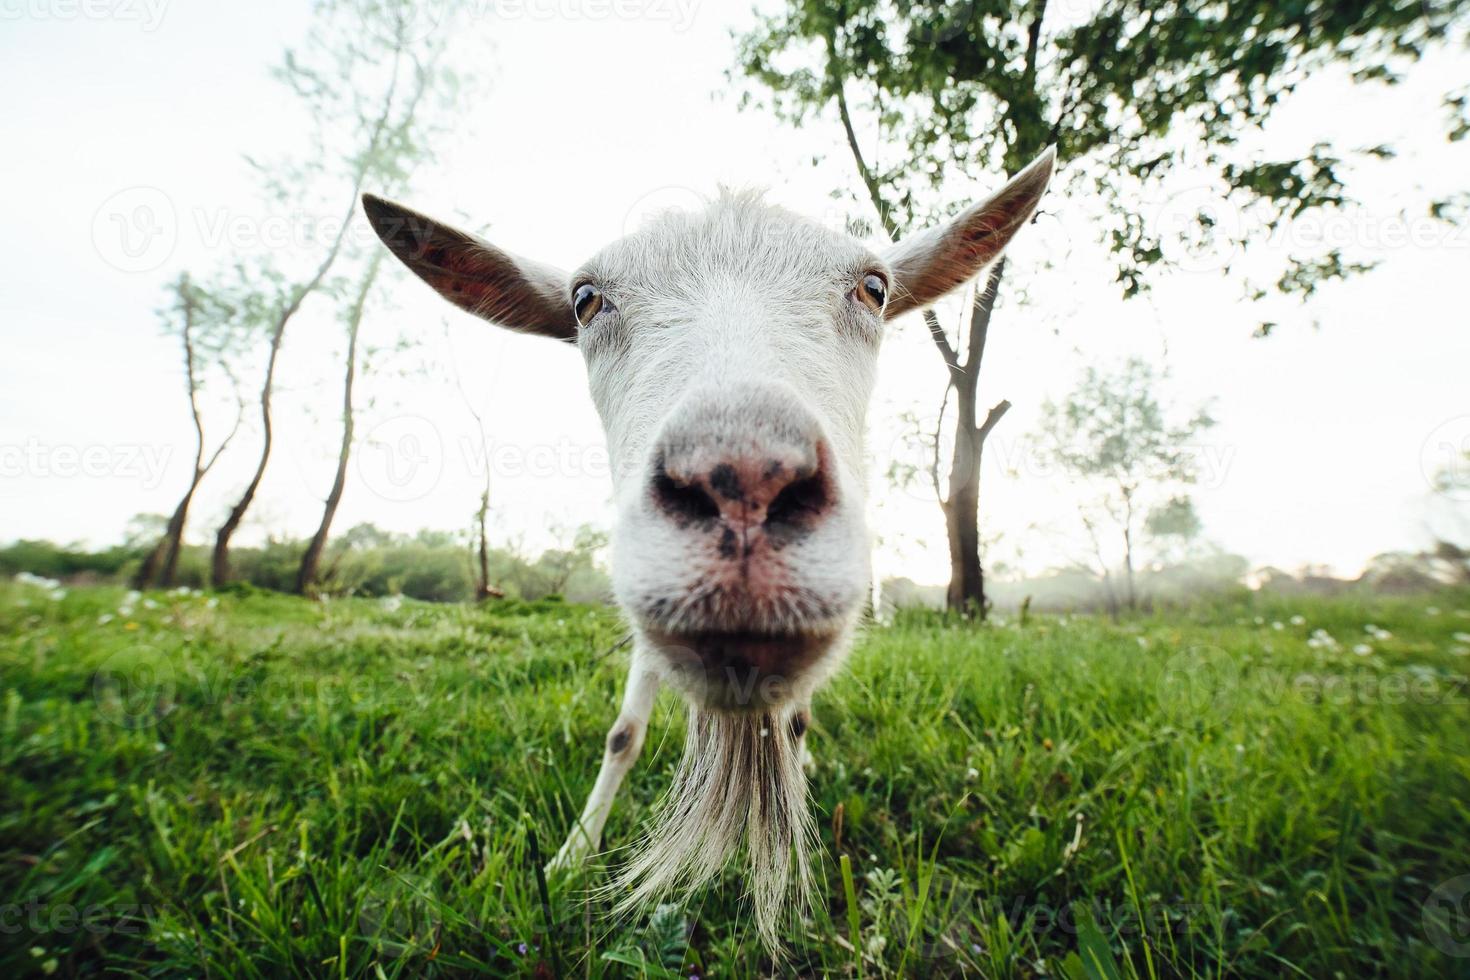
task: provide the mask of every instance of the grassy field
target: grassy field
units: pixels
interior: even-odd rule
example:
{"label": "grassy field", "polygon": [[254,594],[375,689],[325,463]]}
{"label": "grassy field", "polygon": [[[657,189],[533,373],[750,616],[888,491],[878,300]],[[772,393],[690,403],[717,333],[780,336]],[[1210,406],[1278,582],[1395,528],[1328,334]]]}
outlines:
{"label": "grassy field", "polygon": [[[1237,599],[1125,622],[1043,617],[976,628],[917,613],[870,627],[849,667],[815,705],[813,794],[823,838],[818,901],[789,938],[788,959],[774,966],[757,947],[734,874],[684,905],[616,923],[586,894],[606,870],[553,882],[543,907],[531,854],[555,849],[590,787],[626,662],[614,613],[552,602],[468,607],[352,600],[318,604],[272,595],[127,594],[118,589],[0,584],[0,974],[375,977],[454,975],[617,976],[1370,977],[1470,977],[1470,789],[1470,594],[1374,603]],[[610,846],[630,842],[657,802],[681,748],[683,708],[663,694],[646,748],[607,829]]]}

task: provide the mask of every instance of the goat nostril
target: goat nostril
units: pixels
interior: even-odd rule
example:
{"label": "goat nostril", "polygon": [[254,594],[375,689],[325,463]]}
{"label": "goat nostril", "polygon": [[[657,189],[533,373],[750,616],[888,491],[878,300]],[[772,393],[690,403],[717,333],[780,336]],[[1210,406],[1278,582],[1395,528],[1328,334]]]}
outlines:
{"label": "goat nostril", "polygon": [[782,489],[766,508],[766,523],[772,527],[799,523],[805,518],[817,516],[826,509],[829,501],[827,481],[820,474],[793,481]]}
{"label": "goat nostril", "polygon": [[660,468],[653,481],[654,496],[659,505],[666,513],[692,521],[709,521],[719,517],[720,511],[718,504],[707,492],[697,485],[680,484]]}

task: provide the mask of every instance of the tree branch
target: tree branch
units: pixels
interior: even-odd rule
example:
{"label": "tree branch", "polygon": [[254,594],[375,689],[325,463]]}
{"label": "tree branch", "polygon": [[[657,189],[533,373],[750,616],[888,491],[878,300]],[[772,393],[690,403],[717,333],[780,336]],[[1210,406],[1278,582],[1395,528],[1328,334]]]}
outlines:
{"label": "tree branch", "polygon": [[934,449],[929,474],[936,498],[942,507],[947,507],[948,503],[942,491],[940,476],[941,459],[940,455],[943,420],[948,401],[948,396],[954,385],[948,383],[945,387],[940,409],[934,432]]}
{"label": "tree branch", "polygon": [[1011,403],[1007,399],[1003,399],[989,410],[984,421],[977,429],[977,443],[983,443],[991,431],[1011,407]]}
{"label": "tree branch", "polygon": [[934,310],[926,307],[922,312],[923,317],[932,339],[952,374],[963,373],[963,369],[958,360],[958,353],[948,340]]}
{"label": "tree branch", "polygon": [[[844,80],[838,77],[835,81],[835,96],[841,120],[852,157],[881,223],[891,241],[897,242],[902,234],[882,198],[880,186],[876,176],[864,160],[857,138],[845,96]],[[829,63],[835,60],[834,41],[829,37]]]}

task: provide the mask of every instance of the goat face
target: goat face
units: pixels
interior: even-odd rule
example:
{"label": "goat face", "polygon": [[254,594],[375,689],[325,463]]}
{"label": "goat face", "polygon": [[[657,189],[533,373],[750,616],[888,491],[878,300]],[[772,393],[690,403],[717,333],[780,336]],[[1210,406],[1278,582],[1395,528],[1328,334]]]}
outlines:
{"label": "goat face", "polygon": [[586,360],[591,390],[608,437],[619,516],[614,539],[614,586],[643,644],[663,658],[666,676],[695,703],[717,712],[763,712],[806,697],[836,666],[848,645],[870,578],[863,479],[863,431],[885,319],[930,303],[979,273],[1033,213],[1052,171],[1050,150],[997,193],[940,228],[913,236],[879,256],[856,241],[744,194],[723,195],[698,214],[671,213],[607,247],[570,277],[378,198],[364,198],[374,228],[399,258],[453,303],[505,326],[577,343]]}
{"label": "goat face", "polygon": [[757,710],[801,696],[834,666],[861,607],[869,578],[863,487],[863,425],[873,383],[890,272],[883,260],[857,243],[747,195],[725,195],[700,214],[670,214],[604,250],[572,276],[573,296],[581,300],[579,338],[594,398],[608,435],[619,514],[612,565],[616,593],[643,639],[666,660],[668,678],[694,700],[717,710]]}

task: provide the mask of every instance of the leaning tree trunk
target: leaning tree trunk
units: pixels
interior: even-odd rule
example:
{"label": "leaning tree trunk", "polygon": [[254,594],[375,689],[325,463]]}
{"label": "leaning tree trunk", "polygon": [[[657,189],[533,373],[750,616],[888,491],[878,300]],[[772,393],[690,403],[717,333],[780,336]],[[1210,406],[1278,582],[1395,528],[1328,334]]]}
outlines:
{"label": "leaning tree trunk", "polygon": [[147,589],[156,584],[163,588],[172,588],[176,579],[178,558],[181,550],[183,532],[192,498],[203,476],[197,467],[190,485],[168,521],[164,535],[150,552],[133,580],[133,588],[140,590]]}
{"label": "leaning tree trunk", "polygon": [[190,410],[196,438],[196,451],[190,483],[167,524],[164,535],[148,555],[134,578],[134,587],[140,590],[158,584],[165,588],[171,587],[175,584],[183,536],[192,499],[202,481],[239,430],[242,421],[241,412],[237,411],[234,427],[206,461],[203,422],[198,399],[199,384],[193,335],[197,306],[186,275],[180,281],[179,288],[184,316],[182,332]]}
{"label": "leaning tree trunk", "polygon": [[[356,210],[365,180],[383,142],[399,79],[401,48],[395,51],[391,78],[384,97],[382,111],[376,120],[368,142],[358,157],[347,205],[329,249],[309,280],[297,289],[277,319],[272,335],[265,379],[262,387],[261,406],[263,436],[262,451],[254,476],[218,531],[212,559],[212,581],[215,586],[225,585],[230,579],[229,551],[230,541],[252,503],[269,461],[272,445],[271,398],[275,368],[286,327],[306,299],[320,287],[337,261]],[[420,84],[414,103],[424,94],[423,83],[426,77],[420,73]]]}
{"label": "leaning tree trunk", "polygon": [[211,582],[216,588],[227,584],[231,577],[229,554],[231,540],[252,503],[269,461],[273,443],[271,403],[276,365],[289,314],[280,317],[272,335],[265,376],[261,391],[260,402],[262,426],[262,448],[255,472],[241,496],[217,532],[211,563]]}
{"label": "leaning tree trunk", "polygon": [[153,587],[157,583],[167,587],[172,584],[172,575],[164,575],[163,571],[171,554],[177,550],[174,542],[181,538],[188,507],[198,481],[191,481],[190,486],[168,521],[163,535],[149,551],[132,579],[132,587],[138,591]]}
{"label": "leaning tree trunk", "polygon": [[489,507],[489,491],[488,486],[482,493],[480,504],[476,514],[478,529],[478,547],[477,551],[478,571],[475,594],[477,602],[492,598],[503,598],[505,594],[503,590],[489,584],[489,554],[487,530],[487,518]]}
{"label": "leaning tree trunk", "polygon": [[1138,604],[1135,577],[1133,527],[1134,518],[1133,495],[1136,490],[1132,487],[1124,487],[1123,492],[1125,507],[1125,517],[1123,525],[1124,552],[1127,592],[1127,600],[1130,611],[1137,612]]}
{"label": "leaning tree trunk", "polygon": [[981,465],[985,440],[1011,405],[1004,399],[989,410],[983,423],[977,424],[977,388],[989,327],[1004,266],[1003,259],[991,269],[984,288],[977,291],[972,304],[965,362],[960,364],[931,314],[926,314],[936,344],[942,343],[956,398],[957,416],[949,479],[949,496],[940,503],[945,515],[951,565],[951,578],[947,594],[948,609],[984,620],[988,611],[980,551],[979,504]]}
{"label": "leaning tree trunk", "polygon": [[326,500],[320,524],[307,546],[299,566],[295,592],[305,596],[317,580],[319,566],[344,489],[353,439],[355,417],[353,401],[358,341],[361,323],[369,294],[378,274],[383,253],[380,249],[374,253],[348,315],[348,342],[343,392],[343,428],[338,461],[333,483]]}
{"label": "leaning tree trunk", "polygon": [[947,593],[947,608],[967,614],[978,610],[983,616],[984,606],[983,573],[979,559],[978,504],[979,458],[975,443],[975,391],[969,385],[956,388],[956,428],[950,468],[949,497],[941,504],[945,516],[951,566],[951,577]]}

